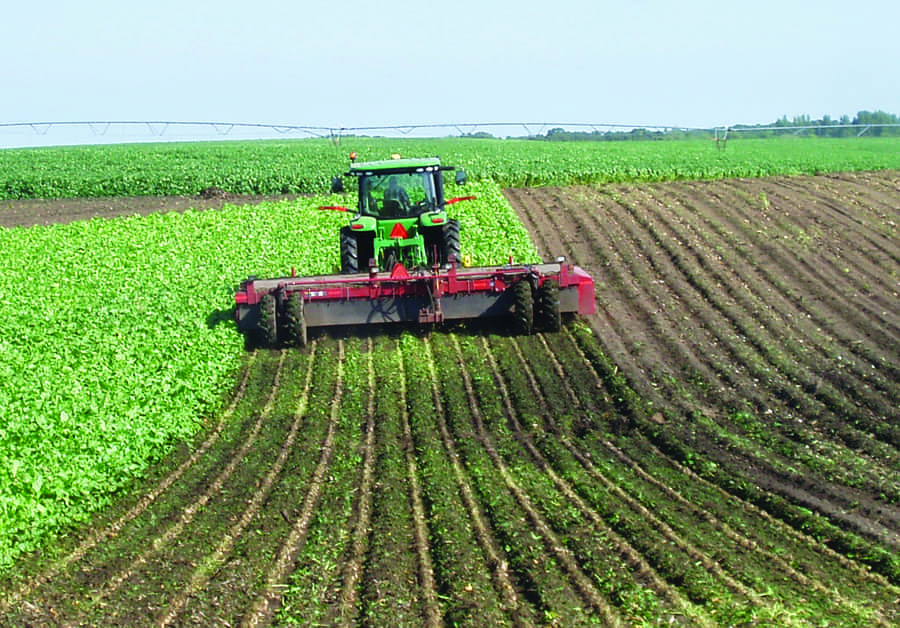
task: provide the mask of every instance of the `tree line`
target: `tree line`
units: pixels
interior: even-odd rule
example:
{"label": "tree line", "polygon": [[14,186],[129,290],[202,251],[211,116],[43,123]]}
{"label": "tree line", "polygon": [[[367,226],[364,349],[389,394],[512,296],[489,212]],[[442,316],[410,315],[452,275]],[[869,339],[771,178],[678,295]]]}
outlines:
{"label": "tree line", "polygon": [[[704,129],[660,128],[636,128],[628,130],[612,130],[572,131],[559,127],[550,129],[544,134],[530,135],[528,139],[543,141],[637,141],[705,138],[723,138],[728,132],[737,131],[741,136],[754,137],[769,137],[783,135],[830,137],[853,137],[858,135],[881,136],[900,136],[900,116],[879,110],[875,111],[859,111],[855,116],[843,115],[836,119],[828,115],[816,120],[807,115],[801,115],[790,118],[784,116],[772,123],[752,125],[740,124],[727,127]],[[482,132],[471,136],[491,136]]]}

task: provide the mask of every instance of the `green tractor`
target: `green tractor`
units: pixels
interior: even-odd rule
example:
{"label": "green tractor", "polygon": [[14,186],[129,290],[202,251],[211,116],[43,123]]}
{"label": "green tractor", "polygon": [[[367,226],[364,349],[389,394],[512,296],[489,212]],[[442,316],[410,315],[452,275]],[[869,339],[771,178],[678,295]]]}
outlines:
{"label": "green tractor", "polygon": [[[340,232],[341,273],[365,273],[373,262],[380,270],[392,272],[398,264],[406,269],[442,267],[451,264],[458,265],[461,260],[460,250],[459,221],[448,218],[445,206],[474,197],[444,199],[443,173],[456,168],[441,165],[439,157],[415,159],[395,159],[380,161],[353,163],[345,176],[356,177],[358,185],[358,202],[355,214]],[[337,176],[332,184],[332,192],[343,192],[343,180]],[[462,186],[466,181],[465,172],[461,170],[456,173],[455,183]],[[351,211],[341,206],[331,208]]]}

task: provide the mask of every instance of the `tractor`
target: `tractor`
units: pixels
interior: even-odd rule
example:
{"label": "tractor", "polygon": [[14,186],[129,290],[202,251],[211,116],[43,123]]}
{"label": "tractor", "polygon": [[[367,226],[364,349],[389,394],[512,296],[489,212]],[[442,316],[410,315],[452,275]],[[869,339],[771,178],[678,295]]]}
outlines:
{"label": "tractor", "polygon": [[[341,273],[350,274],[366,270],[371,262],[381,270],[390,271],[399,263],[407,269],[438,267],[460,262],[460,222],[447,217],[446,206],[472,197],[444,198],[443,172],[456,170],[449,166],[442,166],[439,157],[420,159],[396,159],[359,163],[353,162],[345,176],[357,178],[358,200],[355,214],[340,232]],[[337,176],[332,183],[332,192],[343,192],[343,179]],[[459,170],[455,180],[459,186],[466,183],[465,171]],[[351,211],[346,208],[333,206],[328,209]]]}
{"label": "tractor", "polygon": [[[249,278],[235,291],[235,317],[238,329],[262,345],[291,344],[306,346],[309,327],[395,323],[438,324],[453,320],[507,317],[516,333],[559,330],[562,313],[594,314],[594,281],[588,273],[561,257],[552,262],[536,264],[513,264],[470,268],[461,265],[459,221],[447,217],[446,206],[475,197],[444,198],[443,173],[455,169],[441,164],[438,158],[388,160],[358,163],[352,160],[347,176],[356,177],[359,186],[356,211],[342,206],[321,207],[353,214],[339,233],[341,272],[333,275]],[[344,192],[342,176],[331,181],[333,193]],[[464,185],[467,177],[461,169],[455,175],[456,184]]]}

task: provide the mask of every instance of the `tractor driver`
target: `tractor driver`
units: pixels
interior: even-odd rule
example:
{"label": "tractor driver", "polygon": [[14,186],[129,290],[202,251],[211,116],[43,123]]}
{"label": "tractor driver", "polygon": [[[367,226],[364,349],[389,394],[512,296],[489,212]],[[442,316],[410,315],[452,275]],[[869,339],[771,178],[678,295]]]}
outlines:
{"label": "tractor driver", "polygon": [[399,209],[403,212],[408,212],[410,205],[410,199],[407,192],[399,183],[396,175],[394,175],[389,178],[389,183],[388,187],[385,191],[384,195],[385,205],[389,201],[394,201],[399,205]]}

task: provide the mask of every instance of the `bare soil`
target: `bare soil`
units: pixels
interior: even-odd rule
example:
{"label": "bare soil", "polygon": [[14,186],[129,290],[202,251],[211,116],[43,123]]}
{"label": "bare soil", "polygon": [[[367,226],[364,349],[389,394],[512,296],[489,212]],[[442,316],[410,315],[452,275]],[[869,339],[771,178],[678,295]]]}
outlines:
{"label": "bare soil", "polygon": [[0,200],[0,227],[23,227],[61,223],[67,223],[78,220],[136,215],[145,215],[161,212],[214,209],[219,209],[226,204],[257,204],[264,201],[295,199],[298,195],[264,196],[237,195],[226,193],[212,192],[195,197],[177,196],[163,197],[132,197],[53,199]]}
{"label": "bare soil", "polygon": [[[559,334],[513,337],[501,328],[470,326],[412,336],[393,331],[314,334],[308,350],[251,351],[225,408],[195,442],[183,445],[110,508],[0,578],[0,626],[345,625],[896,625],[900,622],[900,253],[900,172],[878,172],[809,177],[509,190],[505,192],[546,259],[562,254],[594,275],[598,313],[584,322],[570,321]],[[256,198],[145,199],[5,202],[0,205],[0,225],[22,227],[95,217],[219,207]]]}

